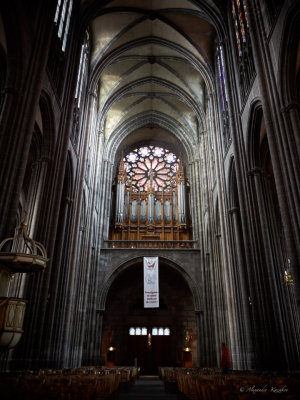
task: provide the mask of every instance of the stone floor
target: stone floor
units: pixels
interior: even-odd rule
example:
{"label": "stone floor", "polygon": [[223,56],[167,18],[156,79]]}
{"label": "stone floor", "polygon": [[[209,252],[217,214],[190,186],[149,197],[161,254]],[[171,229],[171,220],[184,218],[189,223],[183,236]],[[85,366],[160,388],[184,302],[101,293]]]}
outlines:
{"label": "stone floor", "polygon": [[163,382],[160,380],[158,376],[140,376],[133,386],[127,391],[121,391],[119,395],[119,400],[177,400],[177,394],[175,393],[166,392],[164,386]]}

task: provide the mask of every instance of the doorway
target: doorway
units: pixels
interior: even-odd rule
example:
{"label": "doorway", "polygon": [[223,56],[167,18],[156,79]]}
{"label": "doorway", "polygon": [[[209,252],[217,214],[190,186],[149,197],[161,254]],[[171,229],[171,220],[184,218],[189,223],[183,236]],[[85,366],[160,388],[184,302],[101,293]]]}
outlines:
{"label": "doorway", "polygon": [[[141,374],[146,375],[158,375],[158,366],[170,366],[174,364],[171,356],[172,352],[172,339],[169,328],[135,328],[131,327],[129,330],[129,343],[128,347],[129,359],[132,359],[136,365],[139,365]],[[143,332],[145,335],[135,335],[134,331]]]}

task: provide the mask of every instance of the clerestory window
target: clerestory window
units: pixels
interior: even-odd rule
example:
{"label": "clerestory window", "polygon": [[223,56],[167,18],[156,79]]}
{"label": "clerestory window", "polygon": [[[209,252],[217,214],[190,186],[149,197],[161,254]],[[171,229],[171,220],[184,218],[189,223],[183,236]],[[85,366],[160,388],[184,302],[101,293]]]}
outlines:
{"label": "clerestory window", "polygon": [[243,0],[232,0],[232,14],[234,26],[235,35],[237,46],[238,59],[239,75],[240,86],[241,90],[241,96],[243,102],[247,95],[252,84],[253,78],[255,74],[255,70],[252,52],[251,42],[249,33],[248,18],[246,5]]}
{"label": "clerestory window", "polygon": [[222,114],[222,122],[223,136],[224,150],[226,151],[229,146],[231,142],[231,138],[229,126],[229,118],[228,101],[228,97],[225,72],[225,67],[223,51],[222,44],[217,47],[217,66],[218,70],[217,71],[219,87],[220,98],[220,102]]}
{"label": "clerestory window", "polygon": [[58,37],[61,41],[61,48],[64,53],[66,49],[67,39],[69,31],[71,17],[72,13],[73,5],[73,0],[58,0],[55,16],[54,21],[57,27],[57,35]]}

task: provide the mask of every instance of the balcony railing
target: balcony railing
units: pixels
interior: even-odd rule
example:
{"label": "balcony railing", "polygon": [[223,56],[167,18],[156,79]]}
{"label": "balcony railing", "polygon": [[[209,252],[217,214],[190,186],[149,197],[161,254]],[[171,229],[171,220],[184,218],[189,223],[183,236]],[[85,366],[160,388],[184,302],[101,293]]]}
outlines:
{"label": "balcony railing", "polygon": [[196,247],[195,245],[196,241],[176,240],[110,240],[105,242],[106,248],[115,249],[141,249],[139,248],[146,249],[191,249]]}

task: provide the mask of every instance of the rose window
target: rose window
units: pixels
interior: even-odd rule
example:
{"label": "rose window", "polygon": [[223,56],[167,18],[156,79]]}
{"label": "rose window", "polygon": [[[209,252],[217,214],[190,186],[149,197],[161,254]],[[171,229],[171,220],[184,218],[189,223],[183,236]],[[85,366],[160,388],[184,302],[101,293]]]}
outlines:
{"label": "rose window", "polygon": [[151,185],[155,191],[163,191],[168,192],[172,187],[176,186],[175,178],[179,160],[175,154],[164,148],[152,146],[145,146],[134,150],[128,154],[124,159],[127,176],[127,185],[132,187],[134,191],[146,191]]}

